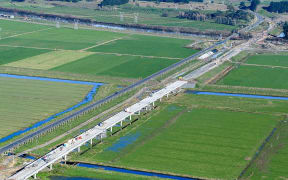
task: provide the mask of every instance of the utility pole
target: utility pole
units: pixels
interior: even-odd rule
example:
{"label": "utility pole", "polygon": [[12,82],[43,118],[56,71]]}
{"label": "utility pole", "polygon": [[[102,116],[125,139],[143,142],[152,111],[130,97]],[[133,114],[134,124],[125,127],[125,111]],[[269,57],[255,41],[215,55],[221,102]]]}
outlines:
{"label": "utility pole", "polygon": [[56,18],[56,28],[60,28],[60,22],[59,18]]}
{"label": "utility pole", "polygon": [[120,21],[123,22],[124,20],[124,13],[122,12],[120,12]]}
{"label": "utility pole", "polygon": [[79,29],[78,24],[78,20],[74,20],[74,30],[78,30]]}
{"label": "utility pole", "polygon": [[139,13],[134,13],[134,23],[137,24],[138,23],[138,19]]}

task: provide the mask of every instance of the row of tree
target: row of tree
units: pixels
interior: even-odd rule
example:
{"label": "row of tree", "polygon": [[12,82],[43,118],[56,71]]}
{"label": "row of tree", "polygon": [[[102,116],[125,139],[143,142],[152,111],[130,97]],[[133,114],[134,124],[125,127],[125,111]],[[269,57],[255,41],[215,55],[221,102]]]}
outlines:
{"label": "row of tree", "polygon": [[162,2],[167,2],[178,3],[182,3],[197,2],[204,2],[204,0],[140,0],[143,1],[147,1]]}
{"label": "row of tree", "polygon": [[270,2],[270,5],[267,7],[265,7],[263,8],[270,12],[274,12],[281,13],[288,12],[288,1],[283,1],[279,2]]}
{"label": "row of tree", "polygon": [[260,3],[260,0],[251,0],[251,2],[250,6],[246,6],[245,2],[244,1],[240,2],[239,9],[244,9],[242,10],[246,9],[250,9],[252,11],[256,11],[257,8]]}
{"label": "row of tree", "polygon": [[104,0],[97,6],[101,7],[109,5],[109,6],[120,5],[125,4],[129,2],[129,0]]}
{"label": "row of tree", "polygon": [[191,11],[181,12],[179,13],[178,18],[183,18],[187,19],[200,21],[213,20],[217,23],[221,24],[234,25],[238,24],[238,22],[243,21],[250,21],[253,17],[253,15],[242,10],[237,10],[230,8],[229,10],[224,12],[222,11],[218,11],[213,13],[209,13],[205,14],[198,11]]}
{"label": "row of tree", "polygon": [[[48,1],[58,1],[71,2],[75,3],[83,0],[45,0]],[[26,0],[10,0],[13,2],[23,2]]]}

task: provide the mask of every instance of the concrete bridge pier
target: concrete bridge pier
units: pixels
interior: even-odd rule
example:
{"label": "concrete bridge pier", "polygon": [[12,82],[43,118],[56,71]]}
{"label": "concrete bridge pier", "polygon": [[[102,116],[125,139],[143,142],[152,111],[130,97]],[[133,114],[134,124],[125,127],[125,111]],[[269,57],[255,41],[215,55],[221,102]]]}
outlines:
{"label": "concrete bridge pier", "polygon": [[33,179],[37,179],[37,174],[34,174],[33,177]]}
{"label": "concrete bridge pier", "polygon": [[52,164],[49,165],[49,170],[53,170]]}
{"label": "concrete bridge pier", "polygon": [[93,143],[93,139],[90,139],[90,144],[92,148]]}
{"label": "concrete bridge pier", "polygon": [[65,165],[67,160],[67,155],[65,155],[63,156],[64,162]]}
{"label": "concrete bridge pier", "polygon": [[110,127],[111,137],[112,135],[113,127],[114,126]]}

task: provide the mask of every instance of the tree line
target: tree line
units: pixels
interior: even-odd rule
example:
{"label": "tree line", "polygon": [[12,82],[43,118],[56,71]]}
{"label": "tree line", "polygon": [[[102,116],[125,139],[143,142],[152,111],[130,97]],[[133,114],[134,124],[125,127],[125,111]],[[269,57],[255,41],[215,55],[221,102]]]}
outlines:
{"label": "tree line", "polygon": [[270,2],[270,5],[268,7],[264,7],[264,9],[270,12],[272,12],[283,13],[288,12],[288,1],[282,1],[280,2]]}
{"label": "tree line", "polygon": [[214,20],[216,23],[221,24],[232,25],[234,26],[238,24],[243,21],[249,21],[254,17],[253,15],[242,10],[236,10],[233,8],[231,8],[227,11],[218,11],[213,13],[209,13],[205,14],[198,11],[194,11],[192,10],[184,12],[180,12],[178,16],[178,18],[194,20],[199,21]]}
{"label": "tree line", "polygon": [[[75,3],[83,0],[45,0],[48,1],[58,1],[71,2]],[[23,2],[26,0],[10,0],[13,2]]]}
{"label": "tree line", "polygon": [[259,4],[260,4],[260,0],[251,0],[251,2],[250,6],[246,6],[245,2],[244,1],[240,2],[239,9],[245,10],[246,9],[250,9],[252,11],[256,11]]}
{"label": "tree line", "polygon": [[104,0],[97,6],[101,7],[105,6],[109,6],[120,5],[125,4],[129,2],[129,0]]}
{"label": "tree line", "polygon": [[140,0],[142,1],[146,1],[161,2],[167,2],[178,3],[182,3],[197,2],[204,2],[204,0]]}

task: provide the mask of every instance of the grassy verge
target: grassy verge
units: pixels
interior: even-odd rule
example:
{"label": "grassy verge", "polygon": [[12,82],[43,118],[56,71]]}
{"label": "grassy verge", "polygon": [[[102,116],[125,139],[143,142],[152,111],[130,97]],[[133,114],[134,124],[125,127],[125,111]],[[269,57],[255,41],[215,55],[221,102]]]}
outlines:
{"label": "grassy verge", "polygon": [[243,51],[241,52],[237,55],[231,58],[231,61],[236,62],[242,62],[246,60],[251,54],[251,52],[247,51]]}
{"label": "grassy verge", "polygon": [[219,66],[220,67],[215,68],[212,70],[206,73],[198,78],[197,79],[198,82],[200,83],[204,83],[210,79],[217,75],[226,68],[230,66],[232,64],[228,63],[224,63]]}

